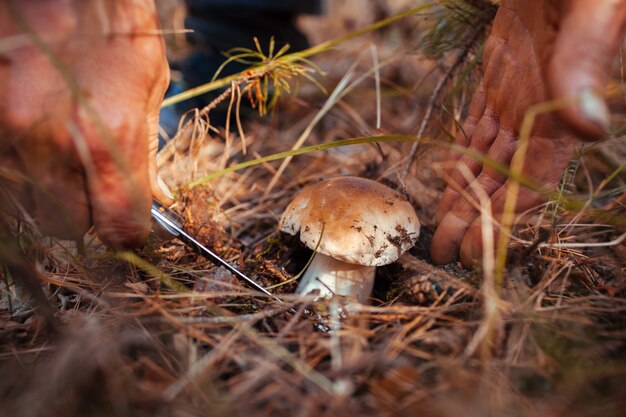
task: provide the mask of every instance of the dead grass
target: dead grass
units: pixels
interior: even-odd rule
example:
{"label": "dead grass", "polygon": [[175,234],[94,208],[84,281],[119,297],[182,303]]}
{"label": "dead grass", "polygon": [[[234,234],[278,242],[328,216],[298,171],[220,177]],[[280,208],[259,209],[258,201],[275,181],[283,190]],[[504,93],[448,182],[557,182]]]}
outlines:
{"label": "dead grass", "polygon": [[[277,221],[290,198],[304,185],[319,178],[345,173],[377,179],[406,192],[424,222],[420,243],[396,264],[380,268],[371,302],[342,319],[329,314],[333,333],[318,332],[303,310],[310,307],[325,315],[337,308],[292,295],[294,283],[275,287],[286,303],[279,304],[249,290],[177,242],[154,238],[133,255],[143,262],[107,250],[90,237],[83,250],[65,242],[37,239],[30,249],[47,296],[55,310],[52,328],[29,305],[25,289],[1,286],[0,315],[0,416],[318,416],[322,415],[525,416],[621,416],[626,408],[626,244],[618,239],[622,232],[586,213],[549,205],[515,233],[498,298],[488,292],[482,271],[467,271],[454,264],[438,268],[429,263],[428,249],[433,230],[434,207],[443,187],[438,170],[445,149],[425,145],[407,177],[401,180],[411,143],[384,143],[335,148],[294,157],[277,176],[281,161],[269,162],[221,176],[200,187],[179,192],[177,210],[184,216],[188,230],[265,286],[285,282],[305,265],[310,254],[294,238],[278,234]],[[416,52],[413,40],[421,19],[413,18],[396,23],[388,29],[346,43],[315,60],[328,75],[318,79],[330,92],[352,70],[351,82],[368,73],[350,93],[336,102],[305,136],[304,146],[381,133],[414,135],[441,70]],[[205,136],[184,131],[159,158],[160,171],[173,190],[232,164],[290,149],[328,100],[315,86],[303,83],[296,96],[283,98],[274,114],[264,119],[245,119],[246,153],[238,135],[221,130]],[[615,174],[626,154],[623,135],[590,149],[582,158],[565,193],[616,216],[624,216],[624,170]],[[361,0],[332,1],[331,20],[302,22],[316,44],[369,23],[394,9],[386,2],[374,2],[366,8]],[[459,116],[472,91],[470,86],[446,99],[447,109],[436,108],[426,135],[444,140],[452,125],[450,115]],[[378,111],[370,45],[375,45],[381,66],[379,70],[382,105]],[[588,243],[586,248],[567,243]]]}

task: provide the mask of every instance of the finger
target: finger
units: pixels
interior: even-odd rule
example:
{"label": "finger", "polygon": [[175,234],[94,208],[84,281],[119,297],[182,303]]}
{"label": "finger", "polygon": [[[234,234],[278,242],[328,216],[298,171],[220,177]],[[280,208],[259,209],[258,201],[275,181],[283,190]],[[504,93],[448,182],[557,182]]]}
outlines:
{"label": "finger", "polygon": [[158,150],[159,138],[158,140],[159,118],[159,114],[162,101],[169,82],[169,68],[163,54],[163,62],[162,69],[155,85],[152,89],[152,96],[148,104],[149,112],[147,118],[148,133],[150,148],[148,160],[149,162],[149,170],[150,186],[153,198],[165,205],[170,206],[174,202],[172,193],[167,185],[158,174],[157,160],[156,157]]}
{"label": "finger", "polygon": [[[471,223],[477,218],[479,213],[476,207],[481,205],[481,201],[489,198],[506,180],[505,176],[490,168],[485,166],[480,174],[465,190],[466,195],[459,198],[453,203],[450,210],[443,218],[433,237],[431,248],[431,256],[434,262],[440,264],[452,262],[457,256],[463,237]],[[515,151],[516,141],[511,132],[502,129],[496,139],[487,156],[491,159],[505,164],[509,163]]]}
{"label": "finger", "polygon": [[626,2],[619,0],[593,2],[586,0],[565,1],[565,16],[561,22],[560,29],[555,45],[554,52],[548,68],[548,79],[550,91],[554,98],[581,96],[576,104],[560,111],[560,115],[568,125],[586,138],[594,139],[603,136],[609,131],[610,113],[602,95],[609,78],[613,61],[623,40],[626,23]]}
{"label": "finger", "polygon": [[151,201],[150,182],[148,172],[148,158],[149,150],[145,117],[139,117],[127,108],[124,117],[125,122],[116,129],[107,129],[87,120],[82,120],[83,144],[76,145],[86,147],[86,151],[80,154],[86,172],[88,192],[92,210],[92,219],[101,240],[114,248],[126,248],[140,245],[147,238],[150,228],[150,209]]}
{"label": "finger", "polygon": [[[154,132],[156,121],[148,118],[159,106],[167,84],[167,72],[163,40],[158,36],[146,36],[141,32],[150,32],[159,28],[154,3],[147,0],[120,4],[120,9],[112,9],[111,29],[122,32],[137,31],[139,36],[105,38],[99,40],[98,49],[90,53],[90,60],[77,63],[77,71],[81,76],[80,83],[89,93],[91,107],[81,106],[78,121],[87,149],[82,158],[87,178],[87,187],[92,209],[92,218],[98,234],[103,241],[116,248],[136,246],[144,242],[150,231],[151,182],[150,161],[150,135]],[[113,61],[117,64],[103,73],[100,64]],[[90,21],[88,14],[84,22]],[[95,65],[99,71],[92,71]],[[81,48],[88,47],[82,43]]]}
{"label": "finger", "polygon": [[[467,118],[463,124],[462,129],[458,131],[455,137],[455,144],[464,147],[468,147],[476,126],[479,122],[485,112],[486,102],[482,84],[481,83],[473,95],[470,104]],[[461,154],[454,152],[456,156]]]}
{"label": "finger", "polygon": [[[482,167],[482,163],[474,157],[467,155],[460,158],[456,163],[456,168],[451,172],[450,177],[447,181],[450,185],[445,189],[436,209],[436,223],[439,224],[450,209],[459,196],[458,189],[464,189],[468,184],[467,172],[472,173],[472,178],[476,176],[480,173]],[[498,135],[499,125],[498,119],[493,111],[488,108],[474,129],[472,139],[469,150],[485,154],[491,146]]]}
{"label": "finger", "polygon": [[23,209],[30,213],[34,212],[34,204],[31,193],[28,190],[24,181],[24,170],[17,153],[12,147],[11,149],[4,149],[0,150],[0,210],[4,216],[14,216]]}
{"label": "finger", "polygon": [[[85,185],[83,173],[75,153],[71,149],[66,136],[59,133],[61,130],[57,125],[51,126],[29,132],[30,137],[21,142],[16,148],[16,152],[20,157],[28,183],[24,185],[30,192],[34,215],[38,219],[40,231],[44,234],[53,236],[63,239],[80,239],[90,226],[89,206],[85,193]],[[52,128],[56,133],[54,140],[45,134]],[[56,155],[52,159],[49,155]]]}
{"label": "finger", "polygon": [[[499,229],[498,225],[501,220],[508,187],[510,183],[507,184],[494,193],[492,201],[492,209],[493,213],[492,218],[485,216],[481,216],[474,220],[468,229],[462,241],[460,249],[460,258],[463,265],[469,268],[482,260],[483,256],[484,250],[496,250],[498,246],[499,234]],[[546,199],[540,194],[523,187],[519,192],[514,213],[522,213],[535,207],[539,207]],[[489,233],[493,247],[489,248],[484,248],[484,243],[486,239],[485,233]],[[518,224],[523,221],[518,215],[513,224]],[[493,256],[497,256],[496,251]]]}
{"label": "finger", "polygon": [[[458,131],[455,136],[455,145],[465,148],[469,147],[471,139],[476,127],[484,114],[486,102],[483,90],[482,82],[474,93],[471,100],[467,117]],[[454,167],[457,160],[461,158],[463,154],[454,149],[450,149],[447,153],[445,160],[444,170],[444,174],[446,177],[450,177],[454,171]]]}
{"label": "finger", "polygon": [[[497,115],[487,103],[490,97],[498,97],[502,81],[500,77],[501,72],[500,63],[505,62],[506,48],[500,48],[501,38],[490,36],[485,45],[483,53],[484,71],[484,77],[474,109],[478,111],[482,107],[483,112],[471,135],[469,149],[485,154],[497,137],[500,126],[500,121]],[[448,181],[449,185],[444,192],[436,210],[435,219],[436,224],[440,224],[459,196],[458,190],[466,187],[468,183],[465,173],[470,172],[474,178],[480,172],[482,164],[473,157],[468,156],[464,157],[459,153],[451,155],[450,161],[457,161],[456,168],[452,172]],[[463,137],[457,136],[457,140],[461,145]]]}
{"label": "finger", "polygon": [[[557,139],[534,137],[529,143],[522,172],[524,177],[537,184],[542,184],[546,191],[553,189],[557,186],[570,159],[578,147],[577,141],[572,137],[565,136]],[[481,220],[474,220],[465,235],[461,244],[461,260],[465,266],[469,266],[481,257],[483,246],[483,239],[481,227]],[[544,202],[546,198],[542,193],[520,185],[516,200],[514,213],[520,213],[532,208]],[[504,185],[494,192],[491,201],[491,209],[498,220],[504,211],[505,199],[512,180],[507,180]]]}
{"label": "finger", "polygon": [[[158,171],[156,155],[158,150],[158,132],[156,136],[152,134],[150,136],[149,169],[150,186],[153,199],[154,198],[164,205],[169,206],[174,203],[174,199],[172,193],[167,185],[158,174]],[[158,114],[156,121],[154,119],[154,115],[148,117],[148,125],[154,130],[155,122],[156,124],[156,129],[158,129]]]}
{"label": "finger", "polygon": [[87,231],[91,224],[88,201],[84,192],[85,188],[84,178],[79,170],[68,170],[67,166],[54,166],[45,175],[33,179],[33,185],[29,187],[32,191],[35,208],[35,216],[39,221],[40,230],[43,234],[69,240],[79,240]]}

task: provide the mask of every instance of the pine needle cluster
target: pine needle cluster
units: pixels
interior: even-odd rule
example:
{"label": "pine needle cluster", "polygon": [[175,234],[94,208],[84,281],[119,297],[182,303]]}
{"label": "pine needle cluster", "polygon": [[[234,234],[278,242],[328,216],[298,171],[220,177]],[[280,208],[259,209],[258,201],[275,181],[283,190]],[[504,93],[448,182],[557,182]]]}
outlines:
{"label": "pine needle cluster", "polygon": [[[429,59],[440,59],[448,52],[465,48],[472,33],[479,27],[486,28],[493,19],[497,10],[497,5],[487,0],[441,0],[438,7],[433,10],[432,26],[423,36],[420,49]],[[482,44],[483,36],[477,44]]]}

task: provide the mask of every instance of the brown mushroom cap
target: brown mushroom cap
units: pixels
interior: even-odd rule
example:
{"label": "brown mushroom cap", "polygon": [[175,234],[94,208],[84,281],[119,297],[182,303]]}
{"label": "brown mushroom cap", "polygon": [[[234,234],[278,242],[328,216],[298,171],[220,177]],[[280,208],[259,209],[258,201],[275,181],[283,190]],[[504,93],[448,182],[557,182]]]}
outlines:
{"label": "brown mushroom cap", "polygon": [[348,263],[372,266],[386,265],[398,259],[400,255],[413,246],[419,235],[420,223],[413,207],[400,193],[376,181],[357,177],[337,177],[307,186],[290,203],[280,221],[280,230],[294,235],[300,231],[300,240],[310,248],[314,250],[324,229],[318,252]]}

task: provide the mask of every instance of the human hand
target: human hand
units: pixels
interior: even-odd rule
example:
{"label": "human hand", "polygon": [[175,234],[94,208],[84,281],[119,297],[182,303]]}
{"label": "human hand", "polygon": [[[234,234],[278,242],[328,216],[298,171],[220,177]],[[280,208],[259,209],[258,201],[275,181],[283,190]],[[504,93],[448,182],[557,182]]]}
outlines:
{"label": "human hand", "polygon": [[169,81],[169,73],[153,0],[75,0],[21,1],[13,0],[0,2],[0,156],[0,186],[10,190],[38,220],[43,233],[69,239],[77,239],[94,224],[101,240],[117,248],[141,244],[149,234],[151,193],[164,202],[169,201],[157,184],[155,155],[157,148],[158,114],[161,102]]}
{"label": "human hand", "polygon": [[[523,117],[530,106],[556,98],[579,97],[577,102],[563,110],[538,116],[533,126],[521,175],[549,189],[557,185],[569,160],[579,144],[579,138],[594,139],[604,136],[609,130],[609,112],[602,95],[609,78],[613,61],[622,41],[626,24],[626,0],[611,0],[594,2],[583,0],[502,0],[483,52],[483,83],[473,97],[468,116],[461,132],[456,135],[456,144],[484,154],[508,167],[517,149],[517,142]],[[451,262],[459,255],[463,264],[469,266],[482,257],[482,219],[478,210],[481,194],[488,196],[495,219],[501,218],[507,189],[511,186],[508,178],[471,157],[452,152],[448,159],[455,167],[448,171],[448,184],[439,203],[436,214],[438,226],[432,241],[431,252],[433,262],[441,264]],[[522,186],[518,195],[515,211],[521,213],[543,202],[545,197]]]}

